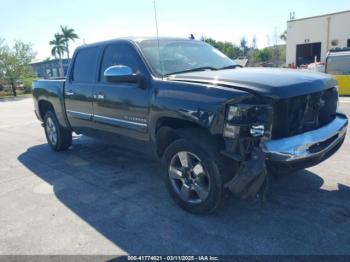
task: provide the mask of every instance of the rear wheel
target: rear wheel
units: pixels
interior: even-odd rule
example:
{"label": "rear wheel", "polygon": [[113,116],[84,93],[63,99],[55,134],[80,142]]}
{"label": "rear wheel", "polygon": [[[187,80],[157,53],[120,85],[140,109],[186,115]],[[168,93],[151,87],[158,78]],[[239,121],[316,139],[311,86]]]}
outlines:
{"label": "rear wheel", "polygon": [[72,142],[72,133],[71,131],[64,128],[60,125],[54,112],[50,111],[49,111],[45,114],[44,121],[44,125],[45,133],[47,140],[48,143],[53,150],[58,151],[66,150],[67,149],[71,146]]}
{"label": "rear wheel", "polygon": [[178,204],[184,209],[190,212],[200,214],[214,212],[220,205],[223,193],[223,180],[219,171],[219,165],[217,160],[213,157],[211,153],[207,151],[198,145],[192,143],[185,139],[179,139],[168,146],[163,156],[163,165],[165,169],[165,181],[168,190],[175,201]]}

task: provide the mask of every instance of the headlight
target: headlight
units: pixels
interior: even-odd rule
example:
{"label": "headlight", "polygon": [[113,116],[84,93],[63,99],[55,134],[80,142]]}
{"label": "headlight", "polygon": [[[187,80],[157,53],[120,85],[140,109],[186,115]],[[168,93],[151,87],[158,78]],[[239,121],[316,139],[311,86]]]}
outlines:
{"label": "headlight", "polygon": [[272,107],[269,105],[263,105],[241,104],[237,104],[228,106],[226,116],[226,120],[224,130],[224,136],[231,138],[236,138],[240,136],[251,136],[256,137],[265,135],[270,129],[272,120]]}
{"label": "headlight", "polygon": [[252,125],[250,129],[250,135],[254,137],[256,137],[263,136],[265,133],[265,126],[263,125]]}

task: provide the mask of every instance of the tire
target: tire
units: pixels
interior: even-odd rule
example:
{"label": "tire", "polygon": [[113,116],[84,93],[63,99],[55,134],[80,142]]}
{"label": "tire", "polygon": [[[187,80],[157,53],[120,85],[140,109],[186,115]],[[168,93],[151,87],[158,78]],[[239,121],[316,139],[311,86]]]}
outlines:
{"label": "tire", "polygon": [[[170,144],[165,151],[162,159],[162,163],[164,170],[164,177],[166,186],[171,196],[180,207],[189,212],[197,214],[205,214],[212,213],[220,207],[224,193],[223,180],[219,167],[219,161],[215,159],[213,152],[208,152],[208,150],[196,144],[191,143],[189,140],[181,138]],[[187,158],[187,167],[187,171],[185,158]]]}
{"label": "tire", "polygon": [[51,148],[55,151],[61,151],[66,150],[71,146],[72,142],[72,133],[71,131],[64,128],[60,125],[54,112],[53,111],[49,111],[45,114],[44,119],[44,128],[47,141]]}

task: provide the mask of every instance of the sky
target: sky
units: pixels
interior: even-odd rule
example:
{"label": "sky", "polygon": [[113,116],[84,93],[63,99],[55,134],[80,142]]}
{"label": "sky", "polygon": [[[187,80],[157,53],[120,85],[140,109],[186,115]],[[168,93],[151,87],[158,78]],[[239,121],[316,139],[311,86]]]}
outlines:
{"label": "sky", "polygon": [[[49,40],[53,39],[53,35],[60,30],[60,24],[74,29],[80,38],[71,44],[71,54],[76,47],[85,43],[91,43],[126,36],[155,36],[156,32],[153,4],[153,0],[100,0],[96,1],[82,0],[21,0],[17,1],[11,0],[0,0],[0,38],[4,38],[10,46],[16,40],[32,43],[34,49],[37,53],[36,61],[42,60],[50,56]],[[257,46],[261,48],[272,44],[274,32],[281,33],[286,29],[286,22],[291,11],[295,12],[296,19],[346,10],[350,10],[350,0],[344,0],[217,0],[156,0],[159,30],[159,36],[167,36],[188,37],[192,33],[197,38],[203,36],[239,44],[240,39],[245,36],[250,44],[253,37],[257,37]]]}

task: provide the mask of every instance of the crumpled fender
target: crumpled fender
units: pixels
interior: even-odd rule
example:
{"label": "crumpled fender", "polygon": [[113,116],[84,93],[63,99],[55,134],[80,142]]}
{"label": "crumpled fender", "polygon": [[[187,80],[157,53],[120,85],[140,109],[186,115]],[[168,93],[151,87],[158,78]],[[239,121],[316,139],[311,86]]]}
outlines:
{"label": "crumpled fender", "polygon": [[237,172],[233,179],[229,181],[224,186],[229,189],[232,193],[245,199],[250,198],[256,198],[259,193],[263,188],[266,184],[265,182],[267,178],[267,171],[266,166],[265,155],[260,147],[255,146],[252,150],[249,159],[241,162]]}

